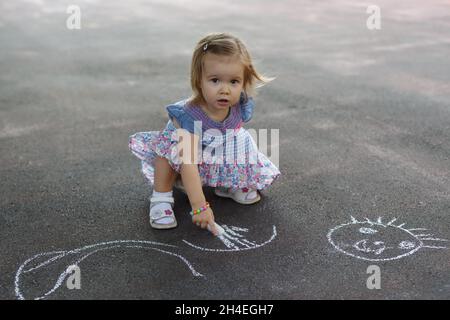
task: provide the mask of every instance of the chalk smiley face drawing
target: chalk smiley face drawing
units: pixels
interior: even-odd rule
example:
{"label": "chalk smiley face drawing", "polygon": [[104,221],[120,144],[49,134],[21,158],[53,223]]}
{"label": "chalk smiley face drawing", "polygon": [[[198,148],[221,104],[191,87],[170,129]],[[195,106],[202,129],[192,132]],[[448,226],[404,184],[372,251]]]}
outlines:
{"label": "chalk smiley face drawing", "polygon": [[342,224],[331,229],[327,235],[328,240],[336,250],[345,254],[359,259],[371,261],[386,261],[399,259],[410,255],[423,248],[440,249],[447,249],[441,244],[449,240],[436,238],[431,234],[425,233],[427,229],[423,228],[404,228],[406,222],[398,225],[394,224],[397,219],[395,218],[384,224],[380,216],[375,222],[365,217],[365,220],[359,221],[351,216],[351,222]]}

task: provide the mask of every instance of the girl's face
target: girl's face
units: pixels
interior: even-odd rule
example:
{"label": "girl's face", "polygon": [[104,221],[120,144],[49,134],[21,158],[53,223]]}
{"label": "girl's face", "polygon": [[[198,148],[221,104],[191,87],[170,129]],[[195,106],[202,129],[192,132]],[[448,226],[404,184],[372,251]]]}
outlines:
{"label": "girl's face", "polygon": [[206,107],[213,111],[221,111],[225,110],[239,102],[240,95],[243,89],[244,67],[237,57],[226,56],[207,53],[204,57],[204,65],[202,77],[201,86],[203,97],[207,104]]}

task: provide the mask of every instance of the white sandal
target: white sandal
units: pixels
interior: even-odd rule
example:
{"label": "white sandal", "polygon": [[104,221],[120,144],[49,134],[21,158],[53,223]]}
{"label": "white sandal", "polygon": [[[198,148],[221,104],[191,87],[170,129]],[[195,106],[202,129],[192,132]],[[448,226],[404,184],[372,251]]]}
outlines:
{"label": "white sandal", "polygon": [[[177,227],[177,222],[173,210],[167,210],[157,209],[151,214],[152,207],[158,203],[170,203],[173,209],[174,199],[173,197],[151,197],[150,200],[150,212],[149,211],[150,224],[153,228],[158,229],[169,229]],[[157,222],[163,218],[172,218],[174,222],[166,224],[160,223]]]}
{"label": "white sandal", "polygon": [[[262,199],[261,198],[258,191],[253,189],[244,188],[233,191],[232,188],[216,187],[215,190],[215,194],[220,197],[232,198],[235,201],[241,204],[253,204],[260,201]],[[252,198],[249,198],[249,196],[253,191],[256,192],[256,197]]]}

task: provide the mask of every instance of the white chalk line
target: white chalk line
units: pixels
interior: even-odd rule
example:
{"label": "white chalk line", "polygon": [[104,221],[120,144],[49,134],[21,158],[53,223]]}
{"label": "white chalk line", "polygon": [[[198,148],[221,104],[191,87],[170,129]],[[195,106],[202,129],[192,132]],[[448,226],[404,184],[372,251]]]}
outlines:
{"label": "white chalk line", "polygon": [[120,243],[126,243],[130,242],[135,243],[142,244],[159,245],[172,247],[176,247],[177,246],[157,242],[141,240],[118,240],[114,241],[111,241],[90,245],[72,250],[68,251],[59,251],[43,253],[40,255],[44,255],[57,254],[62,253],[62,255],[59,255],[52,258],[48,260],[33,268],[23,271],[26,272],[33,271],[33,270],[41,267],[56,260],[61,257],[70,254],[79,253],[80,251],[89,249],[95,247],[105,245]]}
{"label": "white chalk line", "polygon": [[236,245],[227,239],[222,236],[224,235],[222,235],[218,237],[224,244],[227,248],[239,249]]}
{"label": "white chalk line", "polygon": [[[233,247],[233,249],[214,249],[201,247],[193,244],[185,240],[183,240],[183,242],[192,247],[196,249],[204,251],[221,252],[232,252],[248,250],[259,248],[273,241],[277,235],[276,227],[274,225],[273,228],[273,233],[270,239],[263,243],[259,244],[255,244],[254,246],[250,247],[241,248],[237,247],[234,244],[230,247]],[[229,240],[222,236],[217,237],[229,248],[230,248]]]}
{"label": "white chalk line", "polygon": [[432,246],[424,245],[423,248],[439,249],[448,249],[448,247],[438,246]]}
{"label": "white chalk line", "polygon": [[[57,251],[40,253],[28,259],[21,265],[16,273],[15,280],[15,292],[18,299],[24,300],[25,298],[20,289],[20,279],[22,274],[31,272],[46,266],[59,259],[91,249],[102,246],[107,246],[95,250],[83,256],[69,266],[77,266],[88,257],[98,252],[118,248],[132,248],[149,249],[175,256],[182,260],[188,267],[193,275],[199,277],[205,276],[196,271],[187,259],[180,255],[171,252],[156,248],[142,246],[143,244],[148,245],[156,245],[176,248],[177,246],[157,242],[140,240],[117,240],[94,244],[67,251]],[[273,226],[273,233],[271,238],[267,241],[261,244],[257,244],[242,238],[244,236],[236,232],[248,232],[248,228],[243,228],[232,226],[231,227],[225,226],[228,233],[226,233],[218,237],[230,250],[222,249],[211,249],[198,247],[184,240],[182,241],[193,247],[205,251],[237,251],[255,249],[265,245],[273,240],[277,235],[275,226]],[[66,270],[60,274],[53,288],[40,297],[34,298],[37,300],[45,299],[59,288],[69,274]],[[56,255],[47,260],[27,269],[24,268],[34,260],[40,257],[51,255]],[[239,248],[238,244],[245,247]],[[135,244],[131,246],[130,243]]]}
{"label": "white chalk line", "polygon": [[[381,217],[379,217],[376,223],[365,217],[365,221],[359,221],[352,216],[351,216],[351,222],[349,223],[339,225],[331,229],[330,230],[327,235],[327,238],[330,243],[336,250],[345,254],[359,259],[371,261],[386,261],[399,259],[410,255],[422,248],[443,249],[448,249],[447,247],[439,246],[430,246],[423,243],[423,240],[432,241],[448,241],[450,240],[435,238],[422,238],[414,234],[410,231],[419,230],[429,230],[425,228],[414,228],[406,229],[402,227],[407,223],[401,224],[397,226],[393,224],[398,218],[393,219],[385,225],[381,221]],[[395,227],[406,232],[415,238],[419,243],[417,247],[410,251],[404,254],[395,257],[389,258],[378,259],[363,257],[346,251],[340,248],[332,239],[332,234],[337,230],[348,225],[357,224],[363,224],[368,223],[371,225],[379,225],[384,227],[389,226]],[[429,236],[427,235],[421,235],[424,236]]]}
{"label": "white chalk line", "polygon": [[[231,240],[234,240],[235,242],[240,244],[249,248],[252,247],[253,247],[257,244],[249,241],[245,239],[241,239],[235,238],[237,237],[241,238],[243,237],[243,236],[235,232],[226,225],[224,225],[222,226],[225,231],[225,233],[219,237],[222,241],[224,240],[223,237],[225,237]],[[231,235],[237,236],[236,237],[232,237]]]}
{"label": "white chalk line", "polygon": [[[336,230],[344,226],[345,225],[341,225],[331,229],[327,235],[327,238],[330,243],[334,248],[340,252],[352,257],[364,260],[373,261],[386,261],[399,259],[401,258],[409,255],[420,249],[423,245],[420,245],[413,250],[402,255],[390,258],[376,259],[359,256],[346,251],[342,249],[337,245],[335,244],[331,238],[332,233]],[[345,224],[348,225],[350,224]]]}
{"label": "white chalk line", "polygon": [[169,254],[177,257],[181,259],[188,267],[191,271],[192,274],[197,277],[204,277],[204,275],[196,271],[188,260],[182,256],[175,253],[156,248],[147,247],[135,246],[140,248],[154,250]]}
{"label": "white chalk line", "polygon": [[246,228],[242,228],[234,226],[233,226],[230,228],[234,231],[237,231],[248,232],[248,229]]}
{"label": "white chalk line", "polygon": [[[25,299],[20,290],[20,277],[22,273],[30,272],[47,265],[60,258],[89,249],[104,245],[119,244],[103,248],[100,248],[83,256],[71,265],[77,265],[89,256],[97,252],[111,249],[124,247],[131,248],[135,248],[150,249],[178,257],[180,259],[187,265],[193,275],[197,277],[202,277],[203,275],[195,270],[188,260],[182,256],[171,252],[151,247],[144,247],[141,245],[136,245],[132,246],[128,245],[122,245],[130,243],[135,244],[158,245],[177,248],[177,246],[161,243],[151,241],[131,240],[119,240],[115,241],[103,242],[68,251],[57,251],[40,253],[28,259],[21,265],[16,273],[15,280],[15,293],[17,298],[21,300]],[[37,300],[43,299],[58,289],[68,275],[66,267],[66,270],[60,274],[53,288],[42,296],[35,298]],[[51,258],[35,267],[25,270],[24,269],[28,263],[39,257],[53,254],[59,254],[56,256]]]}
{"label": "white chalk line", "polygon": [[[61,257],[65,254],[60,254],[44,262],[33,268],[29,269],[23,271],[23,273],[26,273],[34,270],[46,265],[59,258],[60,257]],[[50,252],[39,254],[39,257],[41,255],[48,255],[55,254],[64,253],[64,251],[56,251],[54,252]],[[34,256],[37,258],[38,256]]]}
{"label": "white chalk line", "polygon": [[387,225],[392,225],[397,219],[398,218],[394,218],[394,219],[390,221]]}
{"label": "white chalk line", "polygon": [[65,271],[60,274],[53,288],[42,296],[33,299],[36,300],[41,300],[45,298],[57,290],[62,284],[64,280],[69,274],[67,271],[69,267],[74,265],[77,266],[86,258],[92,254],[93,254],[99,251],[115,248],[119,247],[121,246],[111,246],[113,247],[101,248],[96,250],[86,255],[79,259],[74,263],[70,265],[65,270]]}
{"label": "white chalk line", "polygon": [[234,230],[226,225],[222,225],[222,226],[227,232],[228,233],[235,236],[239,237],[243,237],[243,236],[235,232],[234,231]]}
{"label": "white chalk line", "polygon": [[230,235],[226,234],[223,235],[219,236],[219,239],[223,241],[226,239],[228,241],[230,240],[235,241],[235,244],[240,244],[248,248],[251,246],[247,244],[240,241],[238,238],[232,237]]}

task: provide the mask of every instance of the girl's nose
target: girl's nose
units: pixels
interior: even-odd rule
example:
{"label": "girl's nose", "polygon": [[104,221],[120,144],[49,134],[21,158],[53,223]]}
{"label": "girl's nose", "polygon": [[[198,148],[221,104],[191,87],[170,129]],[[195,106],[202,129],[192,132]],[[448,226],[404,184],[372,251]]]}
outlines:
{"label": "girl's nose", "polygon": [[226,84],[224,84],[221,86],[220,93],[230,93],[230,89],[228,85]]}

